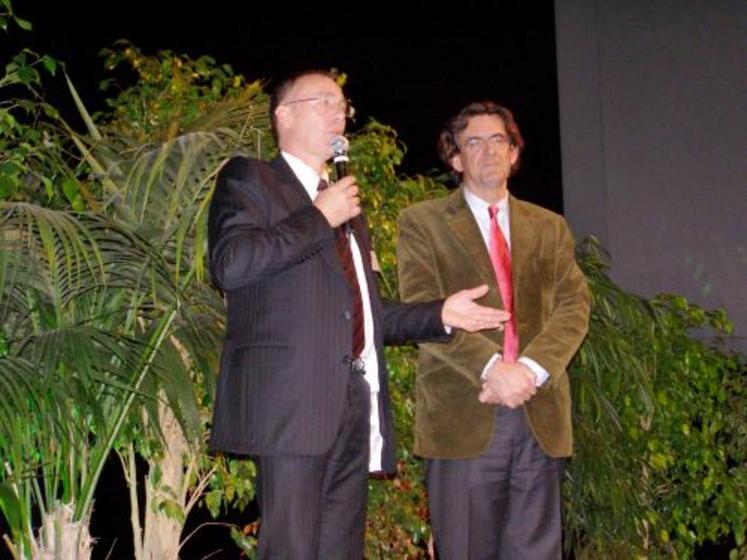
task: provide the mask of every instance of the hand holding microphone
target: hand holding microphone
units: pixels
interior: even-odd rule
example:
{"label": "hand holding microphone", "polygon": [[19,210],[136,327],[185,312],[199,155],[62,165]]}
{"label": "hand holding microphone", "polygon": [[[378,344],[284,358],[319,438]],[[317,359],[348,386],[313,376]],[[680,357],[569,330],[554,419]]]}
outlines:
{"label": "hand holding microphone", "polygon": [[348,174],[347,139],[342,136],[335,136],[330,144],[333,152],[333,160],[336,169],[337,181],[318,194],[314,200],[314,205],[320,210],[332,227],[337,227],[348,222],[361,212],[359,193],[355,177]]}

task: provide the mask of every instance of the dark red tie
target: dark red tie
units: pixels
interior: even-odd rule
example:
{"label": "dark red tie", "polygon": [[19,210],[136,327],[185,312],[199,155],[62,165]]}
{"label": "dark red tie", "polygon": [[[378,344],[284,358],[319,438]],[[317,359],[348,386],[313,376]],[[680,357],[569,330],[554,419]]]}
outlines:
{"label": "dark red tie", "polygon": [[508,362],[515,362],[519,354],[519,340],[514,312],[513,299],[511,257],[507,243],[498,223],[498,207],[489,206],[490,220],[490,256],[498,283],[505,310],[511,313],[511,318],[505,323],[503,361]]}
{"label": "dark red tie", "polygon": [[[337,254],[352,292],[353,298],[352,320],[353,336],[353,346],[352,351],[354,359],[359,357],[364,347],[365,340],[362,298],[359,284],[355,268],[349,239],[344,226],[338,226],[335,230]],[[322,191],[330,186],[325,179],[320,179],[318,187],[318,191]]]}

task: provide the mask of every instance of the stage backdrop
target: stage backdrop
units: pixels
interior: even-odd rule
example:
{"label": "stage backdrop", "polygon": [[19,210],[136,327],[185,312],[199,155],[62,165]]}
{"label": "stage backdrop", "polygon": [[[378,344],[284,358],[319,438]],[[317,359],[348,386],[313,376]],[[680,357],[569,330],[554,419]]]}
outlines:
{"label": "stage backdrop", "polygon": [[614,279],[626,288],[650,297],[660,291],[676,292],[707,308],[725,308],[736,325],[735,346],[747,352],[747,3],[742,0],[661,0],[634,3],[628,0],[555,0],[564,201],[564,210],[577,236],[595,233],[612,255]]}

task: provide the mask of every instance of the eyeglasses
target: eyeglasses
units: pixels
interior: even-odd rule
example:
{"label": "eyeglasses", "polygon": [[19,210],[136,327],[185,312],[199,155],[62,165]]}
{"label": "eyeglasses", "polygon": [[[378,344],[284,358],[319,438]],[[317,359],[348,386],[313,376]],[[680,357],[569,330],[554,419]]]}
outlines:
{"label": "eyeglasses", "polygon": [[340,110],[344,112],[346,118],[351,119],[355,116],[355,109],[350,101],[351,100],[324,96],[317,96],[293,100],[283,102],[281,105],[289,105],[308,102],[316,105],[323,110],[328,111]]}
{"label": "eyeglasses", "polygon": [[490,146],[498,148],[511,144],[511,140],[504,134],[499,133],[488,137],[471,137],[467,139],[463,146],[463,149],[471,153],[483,153]]}

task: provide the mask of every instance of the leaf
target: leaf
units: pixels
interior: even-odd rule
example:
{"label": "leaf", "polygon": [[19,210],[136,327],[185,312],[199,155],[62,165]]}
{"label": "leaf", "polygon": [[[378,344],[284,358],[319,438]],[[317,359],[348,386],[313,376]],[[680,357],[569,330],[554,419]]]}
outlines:
{"label": "leaf", "polygon": [[180,524],[184,524],[186,517],[181,505],[172,499],[167,499],[160,502],[158,509],[169,518],[176,521]]}
{"label": "leaf", "polygon": [[77,181],[70,177],[66,177],[62,180],[62,184],[61,184],[63,192],[67,199],[71,202],[77,197],[79,197],[79,193]]}
{"label": "leaf", "polygon": [[256,538],[246,534],[235,527],[231,527],[230,534],[231,538],[236,545],[241,549],[243,553],[248,555],[248,556],[253,559],[256,548]]}
{"label": "leaf", "polygon": [[39,83],[40,79],[38,72],[31,66],[24,64],[20,64],[16,70],[16,74],[20,82],[28,86],[32,84],[36,84]]}
{"label": "leaf", "polygon": [[24,532],[23,518],[21,504],[10,485],[3,483],[0,487],[0,507],[10,528],[12,533],[16,539]]}
{"label": "leaf", "polygon": [[52,57],[48,55],[44,55],[41,60],[41,61],[48,72],[53,76],[55,75],[57,67],[57,61]]}
{"label": "leaf", "polygon": [[220,514],[221,507],[223,499],[223,494],[221,490],[213,490],[205,494],[204,500],[207,507],[210,513],[213,518],[217,518]]}
{"label": "leaf", "polygon": [[32,24],[28,21],[19,17],[14,15],[14,19],[17,25],[22,29],[26,31],[31,31],[32,27]]}
{"label": "leaf", "polygon": [[44,187],[47,196],[49,201],[54,198],[55,192],[52,180],[45,176],[41,176],[41,181]]}
{"label": "leaf", "polygon": [[42,103],[41,105],[44,112],[47,116],[55,120],[60,119],[60,115],[55,107],[47,103]]}
{"label": "leaf", "polygon": [[8,174],[0,173],[0,201],[11,197],[12,194],[16,191],[18,183],[17,178]]}
{"label": "leaf", "polygon": [[87,110],[80,97],[69,76],[65,72],[65,78],[70,92],[81,117],[86,125],[89,133],[95,141],[100,141],[102,138],[101,134]]}

